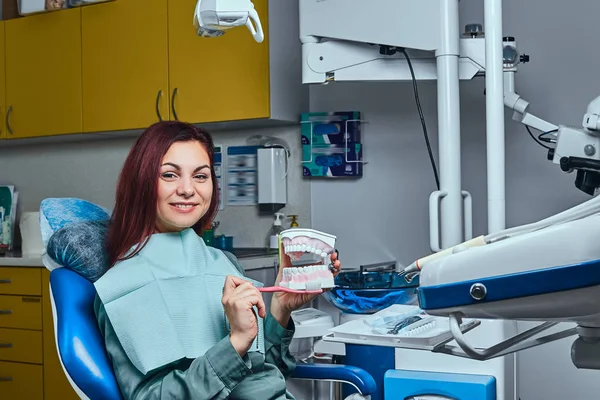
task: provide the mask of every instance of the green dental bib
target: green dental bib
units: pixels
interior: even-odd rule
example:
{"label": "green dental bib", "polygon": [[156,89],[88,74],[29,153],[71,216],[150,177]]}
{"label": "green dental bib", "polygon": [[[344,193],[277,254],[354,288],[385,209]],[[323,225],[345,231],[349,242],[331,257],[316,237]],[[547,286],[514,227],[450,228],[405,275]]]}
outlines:
{"label": "green dental bib", "polygon": [[[121,345],[134,366],[144,374],[152,370],[183,358],[195,359],[203,354],[229,334],[229,326],[221,301],[224,284],[227,275],[234,275],[252,282],[258,287],[262,284],[242,276],[223,252],[206,246],[201,238],[190,228],[178,233],[153,234],[146,246],[133,258],[118,263],[94,283],[95,287]],[[258,319],[258,334],[249,352],[261,352],[264,356],[264,342],[263,321],[254,309]]]}

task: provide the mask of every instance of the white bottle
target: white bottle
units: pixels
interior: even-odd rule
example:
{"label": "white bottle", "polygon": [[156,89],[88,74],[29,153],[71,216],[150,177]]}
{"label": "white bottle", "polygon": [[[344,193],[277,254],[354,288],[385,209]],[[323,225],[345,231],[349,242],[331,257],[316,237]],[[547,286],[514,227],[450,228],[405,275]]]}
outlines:
{"label": "white bottle", "polygon": [[285,218],[285,214],[281,213],[274,213],[275,220],[271,228],[267,237],[267,243],[268,247],[273,249],[277,249],[279,240],[278,237],[280,233],[284,230],[282,226],[282,219]]}

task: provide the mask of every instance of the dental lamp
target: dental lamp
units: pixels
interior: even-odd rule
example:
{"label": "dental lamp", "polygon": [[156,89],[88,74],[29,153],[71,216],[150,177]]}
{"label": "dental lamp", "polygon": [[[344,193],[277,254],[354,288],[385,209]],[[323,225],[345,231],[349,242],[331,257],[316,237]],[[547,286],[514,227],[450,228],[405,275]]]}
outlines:
{"label": "dental lamp", "polygon": [[198,0],[196,6],[194,16],[194,23],[198,36],[207,37],[219,37],[225,34],[226,30],[241,26],[247,26],[256,42],[261,43],[264,39],[264,34],[258,13],[257,13],[251,0]]}

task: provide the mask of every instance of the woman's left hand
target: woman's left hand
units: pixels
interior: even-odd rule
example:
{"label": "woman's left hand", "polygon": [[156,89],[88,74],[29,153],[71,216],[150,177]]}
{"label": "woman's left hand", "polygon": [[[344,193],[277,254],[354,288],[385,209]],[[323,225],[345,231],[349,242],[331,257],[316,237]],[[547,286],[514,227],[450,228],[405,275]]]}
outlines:
{"label": "woman's left hand", "polygon": [[[320,294],[298,294],[282,292],[276,292],[273,296],[271,304],[271,312],[276,312],[288,314],[308,303],[318,296]],[[282,249],[281,252],[282,257],[281,264],[276,280],[275,286],[279,285],[282,278],[284,268],[291,267],[292,263],[290,258]],[[334,278],[338,275],[341,269],[341,263],[338,259],[337,251],[330,255],[333,271],[332,271]],[[330,289],[324,289],[325,291]]]}

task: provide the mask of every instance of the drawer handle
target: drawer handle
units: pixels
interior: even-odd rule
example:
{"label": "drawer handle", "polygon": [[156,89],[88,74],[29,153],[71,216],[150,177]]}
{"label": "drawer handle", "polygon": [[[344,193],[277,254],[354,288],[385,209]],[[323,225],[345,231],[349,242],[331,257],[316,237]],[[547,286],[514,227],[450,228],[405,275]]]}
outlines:
{"label": "drawer handle", "polygon": [[9,382],[13,380],[13,378],[11,377],[1,377],[0,375],[0,382]]}
{"label": "drawer handle", "polygon": [[0,348],[12,348],[13,346],[13,344],[11,343],[0,343]]}
{"label": "drawer handle", "polygon": [[12,314],[12,310],[0,310],[0,315],[7,315]]}
{"label": "drawer handle", "polygon": [[12,280],[10,279],[0,279],[0,284],[11,284],[12,282]]}

